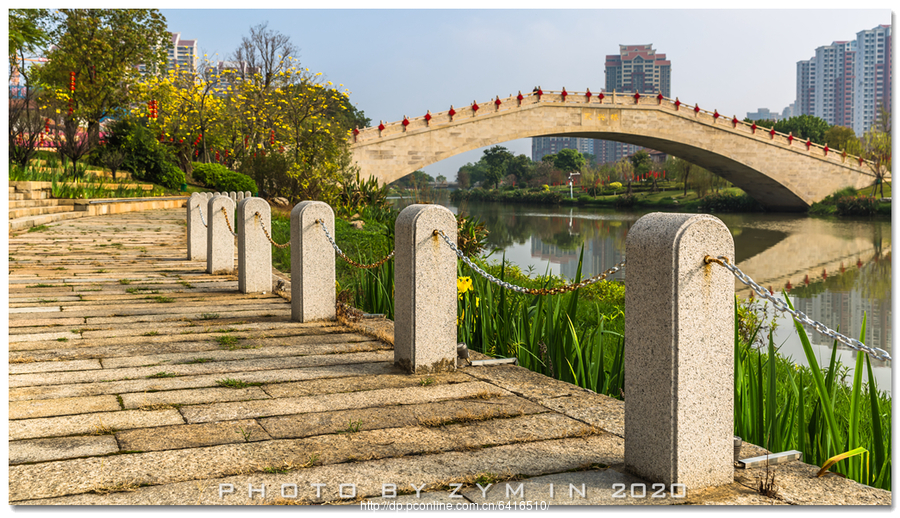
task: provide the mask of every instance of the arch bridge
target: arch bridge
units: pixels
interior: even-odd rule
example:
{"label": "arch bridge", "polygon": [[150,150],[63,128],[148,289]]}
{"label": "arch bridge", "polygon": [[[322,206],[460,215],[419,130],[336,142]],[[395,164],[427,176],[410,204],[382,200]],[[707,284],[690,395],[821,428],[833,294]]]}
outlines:
{"label": "arch bridge", "polygon": [[390,183],[428,165],[460,153],[517,139],[541,136],[566,136],[618,141],[657,150],[687,160],[724,178],[773,211],[801,211],[839,189],[849,186],[859,189],[871,185],[875,180],[869,164],[860,158],[725,116],[658,95],[567,92],[539,92],[497,99],[424,116],[353,131],[350,148],[362,178],[375,177],[385,183]]}

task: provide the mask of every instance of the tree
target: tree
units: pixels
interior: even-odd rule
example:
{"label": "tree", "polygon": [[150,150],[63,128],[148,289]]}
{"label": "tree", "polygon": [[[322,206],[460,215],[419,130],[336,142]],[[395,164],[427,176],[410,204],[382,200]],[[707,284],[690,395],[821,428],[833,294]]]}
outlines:
{"label": "tree", "polygon": [[470,180],[470,175],[468,169],[463,167],[458,170],[457,175],[457,182],[459,187],[463,189],[467,188],[471,185]]}
{"label": "tree", "polygon": [[824,141],[829,147],[835,150],[847,150],[851,148],[858,147],[855,142],[858,140],[853,130],[847,127],[836,125],[828,129],[824,134]]}
{"label": "tree", "polygon": [[586,162],[585,159],[580,152],[574,149],[563,149],[557,153],[553,161],[553,165],[557,168],[569,174],[580,171],[584,166]]}
{"label": "tree", "polygon": [[615,170],[618,177],[627,183],[626,195],[632,195],[632,184],[634,177],[634,167],[633,162],[627,158],[624,157],[616,163]]}
{"label": "tree", "polygon": [[[50,15],[48,9],[10,9],[8,17],[9,27],[9,56],[23,56],[34,52],[48,43],[49,39],[47,32]],[[11,59],[10,63],[15,67],[16,59]]]}
{"label": "tree", "polygon": [[277,76],[288,68],[286,64],[298,51],[297,47],[290,41],[290,36],[268,29],[268,21],[251,28],[249,36],[243,36],[240,44],[233,54],[232,58],[238,65],[235,73],[243,80],[259,80],[266,89],[275,82]]}
{"label": "tree", "polygon": [[861,140],[862,156],[868,160],[868,166],[876,176],[876,182],[879,186],[881,199],[883,196],[883,185],[887,175],[891,173],[891,158],[892,148],[891,125],[891,113],[883,104],[879,106],[879,112],[873,125],[864,135]]}
{"label": "tree", "polygon": [[[58,111],[57,123],[68,133],[75,134],[83,130],[86,151],[97,145],[101,120],[127,108],[130,103],[128,85],[137,83],[141,77],[138,68],[141,64],[152,74],[161,69],[166,62],[168,35],[164,18],[156,9],[59,9],[53,17],[57,25],[48,33],[54,44],[47,56],[48,62],[39,69],[39,79],[48,103],[65,101]],[[75,153],[83,147],[73,142],[63,147]],[[67,155],[75,161],[77,157]]]}
{"label": "tree", "polygon": [[640,177],[649,172],[652,166],[652,159],[647,151],[642,149],[634,153],[628,158],[633,167],[633,173],[636,177]]}
{"label": "tree", "polygon": [[832,126],[826,121],[818,117],[804,114],[799,116],[792,117],[775,122],[771,121],[755,121],[758,127],[770,129],[774,128],[778,132],[785,134],[793,134],[794,137],[803,140],[808,139],[812,142],[821,145],[825,145],[825,132]]}
{"label": "tree", "polygon": [[673,158],[672,167],[671,172],[675,174],[683,182],[684,190],[683,195],[687,197],[688,184],[691,174],[699,169],[699,167],[683,159]]}
{"label": "tree", "polygon": [[436,181],[440,184],[445,184],[447,179],[444,175],[439,175],[436,177]]}
{"label": "tree", "polygon": [[34,83],[31,71],[27,63],[48,41],[46,27],[50,13],[45,9],[10,9],[9,14],[9,44],[10,78],[9,115],[9,152],[11,161],[25,167],[35,154],[38,146],[44,139],[45,122],[47,114],[38,99],[39,90]]}
{"label": "tree", "polygon": [[486,181],[488,185],[493,184],[495,188],[499,185],[499,181],[505,176],[507,162],[515,157],[505,147],[499,146],[494,146],[484,151],[482,159],[487,166],[486,177]]}
{"label": "tree", "polygon": [[506,173],[515,177],[516,183],[523,184],[527,182],[533,175],[536,167],[529,157],[523,154],[521,154],[514,157],[507,162]]}

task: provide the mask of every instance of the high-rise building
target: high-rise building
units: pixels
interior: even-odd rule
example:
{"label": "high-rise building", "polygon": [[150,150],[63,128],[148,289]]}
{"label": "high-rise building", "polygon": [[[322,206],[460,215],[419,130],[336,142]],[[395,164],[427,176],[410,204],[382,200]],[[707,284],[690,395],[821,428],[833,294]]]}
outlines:
{"label": "high-rise building", "polygon": [[796,97],[794,115],[813,115],[813,108],[815,89],[815,56],[811,59],[797,62],[797,76]]}
{"label": "high-rise building", "polygon": [[564,149],[574,149],[583,154],[590,154],[595,155],[594,145],[595,141],[594,139],[571,137],[552,137],[532,137],[532,160],[539,163],[545,155],[555,154]]}
{"label": "high-rise building", "polygon": [[168,49],[168,60],[167,69],[171,71],[177,65],[179,70],[185,71],[196,72],[198,68],[199,59],[198,52],[198,45],[196,39],[191,40],[181,39],[181,33],[170,33],[171,39]]}
{"label": "high-rise building", "polygon": [[891,25],[880,25],[872,29],[857,32],[856,46],[857,54],[855,65],[855,94],[853,102],[852,127],[856,134],[861,135],[871,128],[878,115],[879,107],[883,104],[890,112],[892,104],[892,63]]}
{"label": "high-rise building", "polygon": [[856,41],[839,41],[817,48],[813,59],[797,62],[796,99],[792,112],[794,116],[806,114],[818,116],[830,123],[852,128],[857,135],[861,135],[870,128],[876,120],[881,105],[890,110],[892,103],[892,49],[890,25],[880,25],[872,29],[858,32]]}
{"label": "high-rise building", "polygon": [[856,41],[837,41],[829,45],[821,46],[816,49],[815,64],[815,79],[813,109],[813,115],[821,118],[833,125],[852,126],[853,86],[854,62],[856,51]]}
{"label": "high-rise building", "polygon": [[606,76],[606,90],[619,92],[660,93],[667,97],[671,97],[671,63],[666,58],[666,54],[657,54],[651,43],[644,45],[619,45],[621,52],[617,55],[607,55],[605,64]]}
{"label": "high-rise building", "polygon": [[757,112],[747,112],[747,118],[754,121],[759,120],[778,120],[782,118],[777,112],[773,112],[766,108],[759,108]]}

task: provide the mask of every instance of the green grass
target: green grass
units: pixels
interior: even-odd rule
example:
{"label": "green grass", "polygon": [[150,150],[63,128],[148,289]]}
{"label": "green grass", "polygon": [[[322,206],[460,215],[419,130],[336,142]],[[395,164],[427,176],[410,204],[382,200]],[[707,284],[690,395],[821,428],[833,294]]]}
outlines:
{"label": "green grass", "polygon": [[204,313],[200,316],[201,320],[212,320],[220,318],[218,313]]}
{"label": "green grass", "polygon": [[122,278],[124,279],[120,279],[119,282],[122,285],[127,285],[131,283],[132,281],[133,280],[126,278]]}
{"label": "green grass", "polygon": [[160,296],[156,296],[154,297],[146,297],[146,299],[150,299],[153,300],[158,303],[170,303],[175,302],[175,299],[171,297]]}
{"label": "green grass", "polygon": [[27,232],[29,233],[34,232],[38,232],[43,231],[48,229],[50,228],[46,225],[41,225],[34,226],[29,228]]}
{"label": "green grass", "polygon": [[168,373],[163,371],[152,375],[147,376],[147,378],[164,378],[175,377],[178,375],[173,373]]}

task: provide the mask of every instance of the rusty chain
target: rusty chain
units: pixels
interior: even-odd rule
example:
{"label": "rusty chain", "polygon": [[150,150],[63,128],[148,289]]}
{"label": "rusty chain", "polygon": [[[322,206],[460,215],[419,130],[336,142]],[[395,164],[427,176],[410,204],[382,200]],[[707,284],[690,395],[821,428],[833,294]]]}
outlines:
{"label": "rusty chain", "polygon": [[772,302],[776,310],[788,313],[798,322],[812,327],[818,332],[835,340],[857,351],[862,351],[876,359],[890,361],[892,356],[881,348],[874,348],[867,346],[857,339],[848,337],[833,330],[821,323],[812,319],[802,312],[792,309],[783,301],[775,297],[766,289],[754,281],[729,261],[727,257],[721,256],[715,258],[711,256],[705,256],[705,264],[714,263],[724,267],[732,273],[736,278],[749,287],[762,298]]}
{"label": "rusty chain", "polygon": [[274,241],[270,235],[263,222],[258,211],[254,215],[256,220],[257,220],[263,231],[270,243],[278,248],[286,248],[290,246],[290,242],[284,244],[280,244]]}
{"label": "rusty chain", "polygon": [[350,264],[359,268],[370,269],[378,267],[394,257],[395,251],[391,251],[387,256],[376,262],[371,264],[364,264],[358,263],[349,258],[338,246],[330,234],[323,220],[317,219],[315,222],[321,225],[327,237],[337,254],[344,260]]}
{"label": "rusty chain", "polygon": [[492,283],[509,290],[521,293],[536,295],[555,295],[570,292],[586,286],[600,281],[624,268],[625,264],[624,260],[603,272],[595,276],[575,284],[554,288],[526,288],[503,281],[491,275],[479,267],[461,252],[455,244],[454,245],[442,230],[435,230],[433,235],[440,235],[443,239],[456,254],[461,259],[472,269],[477,273]]}
{"label": "rusty chain", "polygon": [[228,215],[228,213],[225,207],[222,207],[221,210],[225,217],[226,222],[229,229],[229,230],[233,236],[237,237],[237,234],[233,229],[230,222]]}

